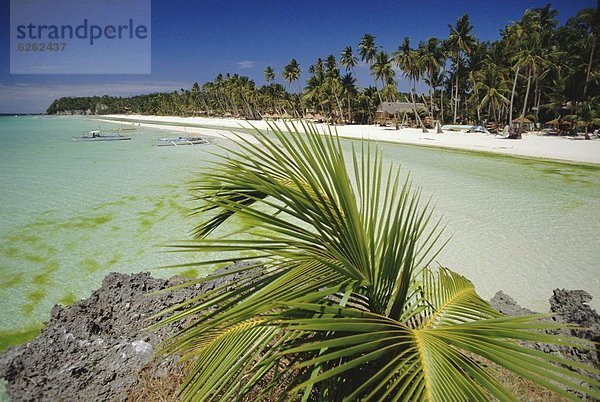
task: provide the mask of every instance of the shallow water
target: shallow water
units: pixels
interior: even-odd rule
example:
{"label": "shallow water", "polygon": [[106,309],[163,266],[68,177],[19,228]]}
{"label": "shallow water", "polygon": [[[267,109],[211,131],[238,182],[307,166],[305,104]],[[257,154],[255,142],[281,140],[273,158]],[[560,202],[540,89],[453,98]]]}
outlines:
{"label": "shallow water", "polygon": [[[158,129],[140,128],[132,133],[132,141],[74,143],[70,137],[99,127],[107,130],[118,125],[82,118],[0,117],[0,184],[2,199],[0,206],[0,309],[0,347],[34,334],[55,303],[69,304],[90,294],[110,270],[129,273],[147,270],[164,277],[183,272],[190,276],[206,274],[211,268],[198,269],[160,270],[160,266],[196,261],[198,256],[179,253],[163,253],[160,244],[187,238],[198,218],[188,216],[193,205],[188,192],[189,182],[202,172],[216,146],[155,147],[154,140],[170,135]],[[414,182],[423,188],[425,198],[432,196],[453,238],[437,258],[438,262],[468,276],[483,297],[488,298],[501,288],[525,305],[542,310],[554,287],[585,288],[599,299],[600,277],[596,264],[600,259],[600,168],[392,144],[382,144],[387,162],[401,163],[405,171],[410,171]],[[350,151],[350,141],[343,145]],[[600,306],[596,299],[592,306]]]}

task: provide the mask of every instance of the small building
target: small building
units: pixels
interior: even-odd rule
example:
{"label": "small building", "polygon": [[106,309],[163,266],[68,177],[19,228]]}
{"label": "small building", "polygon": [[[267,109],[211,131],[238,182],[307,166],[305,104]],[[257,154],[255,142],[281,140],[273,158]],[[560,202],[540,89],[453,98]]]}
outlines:
{"label": "small building", "polygon": [[[406,113],[413,113],[413,104],[409,102],[382,102],[378,107],[376,112],[375,119],[375,123],[382,124],[393,123],[396,118],[400,118]],[[423,103],[415,103],[417,111],[426,111],[427,109]]]}
{"label": "small building", "polygon": [[516,129],[522,131],[522,132],[527,131],[532,131],[533,129],[533,122],[530,120],[524,117],[518,117],[511,121],[515,125]]}
{"label": "small building", "polygon": [[569,132],[572,128],[572,123],[568,121],[558,118],[552,120],[545,123],[545,125],[549,127],[554,131],[556,131],[560,133],[565,132]]}

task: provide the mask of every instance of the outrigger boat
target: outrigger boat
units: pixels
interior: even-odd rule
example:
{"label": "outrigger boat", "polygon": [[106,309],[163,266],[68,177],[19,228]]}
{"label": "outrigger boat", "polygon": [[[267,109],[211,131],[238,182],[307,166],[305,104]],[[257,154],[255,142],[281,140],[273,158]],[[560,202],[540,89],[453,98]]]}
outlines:
{"label": "outrigger boat", "polygon": [[168,146],[189,145],[196,145],[209,144],[208,140],[201,137],[178,137],[174,138],[162,138],[157,140],[157,146]]}
{"label": "outrigger boat", "polygon": [[73,142],[74,141],[108,141],[127,140],[131,140],[132,137],[125,136],[119,135],[103,135],[97,130],[93,130],[86,133],[79,137],[72,137]]}

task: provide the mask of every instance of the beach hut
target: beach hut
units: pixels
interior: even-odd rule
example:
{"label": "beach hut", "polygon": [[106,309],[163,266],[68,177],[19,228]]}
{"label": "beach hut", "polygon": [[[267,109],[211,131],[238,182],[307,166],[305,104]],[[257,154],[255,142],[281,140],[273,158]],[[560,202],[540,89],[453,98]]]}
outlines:
{"label": "beach hut", "polygon": [[314,119],[314,115],[311,113],[307,113],[304,117],[305,120],[312,120]]}
{"label": "beach hut", "polygon": [[288,111],[284,112],[283,116],[282,114],[281,117],[283,119],[290,119],[293,117],[287,112]]}
{"label": "beach hut", "polygon": [[552,129],[552,130],[560,132],[566,132],[570,131],[572,127],[572,123],[568,121],[564,120],[560,120],[560,118],[557,118],[546,122],[545,125]]}
{"label": "beach hut", "polygon": [[512,121],[516,128],[521,130],[522,131],[531,131],[533,127],[533,122],[530,120],[524,117],[518,117]]}
{"label": "beach hut", "polygon": [[[375,122],[379,124],[384,125],[390,123],[394,121],[396,117],[399,117],[406,113],[413,112],[413,104],[409,102],[383,102],[378,106],[375,117]],[[422,110],[427,110],[423,103],[416,103],[416,107],[417,111]]]}
{"label": "beach hut", "polygon": [[314,115],[313,120],[316,122],[324,122],[326,118],[320,114],[319,115],[318,113]]}

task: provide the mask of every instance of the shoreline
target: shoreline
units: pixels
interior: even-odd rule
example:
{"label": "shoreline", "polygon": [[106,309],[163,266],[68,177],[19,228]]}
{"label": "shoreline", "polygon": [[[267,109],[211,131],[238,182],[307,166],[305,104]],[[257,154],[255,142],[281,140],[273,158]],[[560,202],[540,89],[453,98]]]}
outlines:
{"label": "shoreline", "polygon": [[[424,133],[420,129],[408,128],[397,130],[391,127],[383,127],[372,125],[342,125],[333,126],[341,138],[352,139],[363,139],[374,141],[433,148],[464,151],[495,156],[503,156],[596,167],[600,167],[600,139],[584,140],[580,137],[562,137],[545,135],[541,133],[525,133],[522,140],[510,140],[499,135],[476,133],[464,133],[445,131],[442,135],[434,132]],[[252,129],[251,125],[259,129],[267,129],[267,121],[249,121],[238,119],[194,117],[125,115],[104,115],[93,117],[99,120],[115,123],[124,122],[134,122],[146,126],[183,132],[190,129],[190,134],[205,134],[223,138],[220,130]],[[320,132],[327,129],[327,123],[314,124]]]}

